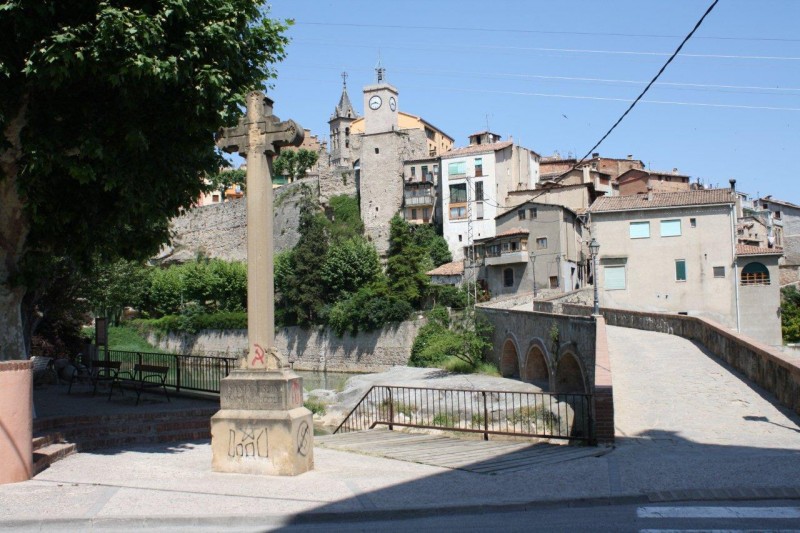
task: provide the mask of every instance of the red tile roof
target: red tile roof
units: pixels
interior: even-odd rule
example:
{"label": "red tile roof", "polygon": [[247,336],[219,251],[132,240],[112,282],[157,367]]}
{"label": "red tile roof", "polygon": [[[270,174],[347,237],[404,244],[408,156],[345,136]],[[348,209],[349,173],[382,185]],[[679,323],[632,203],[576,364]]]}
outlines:
{"label": "red tile roof", "polygon": [[647,195],[643,194],[624,196],[605,196],[598,198],[587,210],[592,213],[671,207],[723,204],[732,204],[734,200],[731,190],[726,188],[724,189],[709,189],[663,193],[653,193],[651,201],[647,199]]}
{"label": "red tile roof", "polygon": [[496,238],[512,236],[519,235],[528,235],[530,230],[519,227],[515,227],[517,228],[512,228],[496,235]]}
{"label": "red tile roof", "polygon": [[461,148],[457,148],[441,154],[442,159],[477,154],[484,153],[488,153],[504,149],[513,145],[513,141],[502,141],[496,143],[480,144],[472,145]]}
{"label": "red tile roof", "polygon": [[464,271],[463,261],[453,261],[455,262],[446,263],[430,271],[426,272],[427,275],[432,276],[451,276],[462,275]]}
{"label": "red tile roof", "polygon": [[737,244],[736,249],[736,256],[751,255],[783,255],[783,249],[778,247],[774,248],[764,248],[750,245],[742,244]]}

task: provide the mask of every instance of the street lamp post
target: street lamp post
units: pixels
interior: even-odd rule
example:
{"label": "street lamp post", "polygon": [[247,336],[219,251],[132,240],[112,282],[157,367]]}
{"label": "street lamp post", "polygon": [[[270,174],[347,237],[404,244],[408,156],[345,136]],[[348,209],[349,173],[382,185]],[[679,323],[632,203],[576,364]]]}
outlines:
{"label": "street lamp post", "polygon": [[600,246],[596,239],[593,237],[589,243],[589,247],[592,259],[592,272],[594,291],[594,296],[593,315],[599,315],[599,303],[597,271],[597,257]]}

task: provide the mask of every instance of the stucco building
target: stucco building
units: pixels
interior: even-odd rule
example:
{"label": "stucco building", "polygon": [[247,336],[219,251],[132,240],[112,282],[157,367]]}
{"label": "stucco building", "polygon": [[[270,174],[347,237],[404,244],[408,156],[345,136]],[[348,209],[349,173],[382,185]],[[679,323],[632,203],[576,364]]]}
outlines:
{"label": "stucco building", "polygon": [[800,206],[786,201],[774,199],[770,196],[765,196],[754,203],[761,209],[766,211],[770,214],[767,224],[774,225],[774,238],[776,246],[782,246],[784,250],[784,258],[781,265],[781,274],[782,284],[787,284],[800,282]]}
{"label": "stucco building", "polygon": [[737,244],[737,227],[736,193],[731,189],[708,189],[666,193],[656,193],[598,198],[589,210],[591,233],[600,245],[597,279],[601,293],[601,307],[682,313],[707,317],[762,342],[775,345],[781,344],[779,305],[778,261],[782,250]]}
{"label": "stucco building", "polygon": [[618,194],[622,196],[638,194],[645,194],[649,190],[656,192],[677,192],[690,190],[690,176],[678,173],[678,169],[674,168],[672,172],[653,171],[649,170],[634,168],[627,171],[622,174],[617,178]]}
{"label": "stucco building", "polygon": [[508,195],[510,191],[534,188],[539,176],[539,155],[530,150],[514,144],[512,140],[502,141],[499,135],[484,130],[470,136],[468,146],[451,150],[441,156],[441,177],[443,234],[454,259],[463,259],[463,247],[476,240],[495,236],[495,217],[508,209]]}
{"label": "stucco building", "polygon": [[533,202],[525,202],[495,217],[496,236],[477,240],[474,245],[465,247],[466,265],[477,270],[474,275],[493,297],[522,292],[567,292],[584,287],[587,277],[587,257],[584,225],[580,217],[572,210],[563,206]]}

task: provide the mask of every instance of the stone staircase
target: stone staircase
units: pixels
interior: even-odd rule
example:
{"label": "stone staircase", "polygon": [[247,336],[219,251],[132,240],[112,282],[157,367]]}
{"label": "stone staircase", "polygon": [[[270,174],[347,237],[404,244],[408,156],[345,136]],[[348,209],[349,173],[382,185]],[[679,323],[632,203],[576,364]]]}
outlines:
{"label": "stone staircase", "polygon": [[219,409],[215,406],[172,411],[73,416],[60,416],[34,420],[33,452],[34,456],[34,476],[55,462],[73,453],[143,444],[202,440],[210,438],[210,418]]}

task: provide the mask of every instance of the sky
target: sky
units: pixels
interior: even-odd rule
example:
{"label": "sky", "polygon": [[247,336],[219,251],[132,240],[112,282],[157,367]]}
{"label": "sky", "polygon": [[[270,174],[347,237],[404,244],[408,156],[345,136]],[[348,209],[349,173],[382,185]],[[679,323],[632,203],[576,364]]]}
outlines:
{"label": "sky", "polygon": [[[467,145],[469,134],[488,129],[544,156],[581,157],[589,152],[652,79],[714,0],[511,1],[435,0],[343,0],[335,1],[289,0],[270,3],[270,17],[293,20],[286,60],[276,65],[277,75],[267,93],[275,102],[274,113],[282,119],[291,118],[327,141],[329,120],[342,91],[342,72],[347,72],[348,93],[358,114],[363,114],[362,86],[375,83],[378,60],[386,70],[386,80],[399,90],[399,110],[420,116],[455,139],[456,147]],[[800,204],[800,180],[794,168],[800,147],[800,33],[795,29],[800,16],[800,0],[720,0],[679,54],[633,110],[595,151],[603,156],[623,158],[630,154],[652,170],[677,170],[708,186],[726,187],[735,178],[739,190],[753,196],[767,196]]]}

